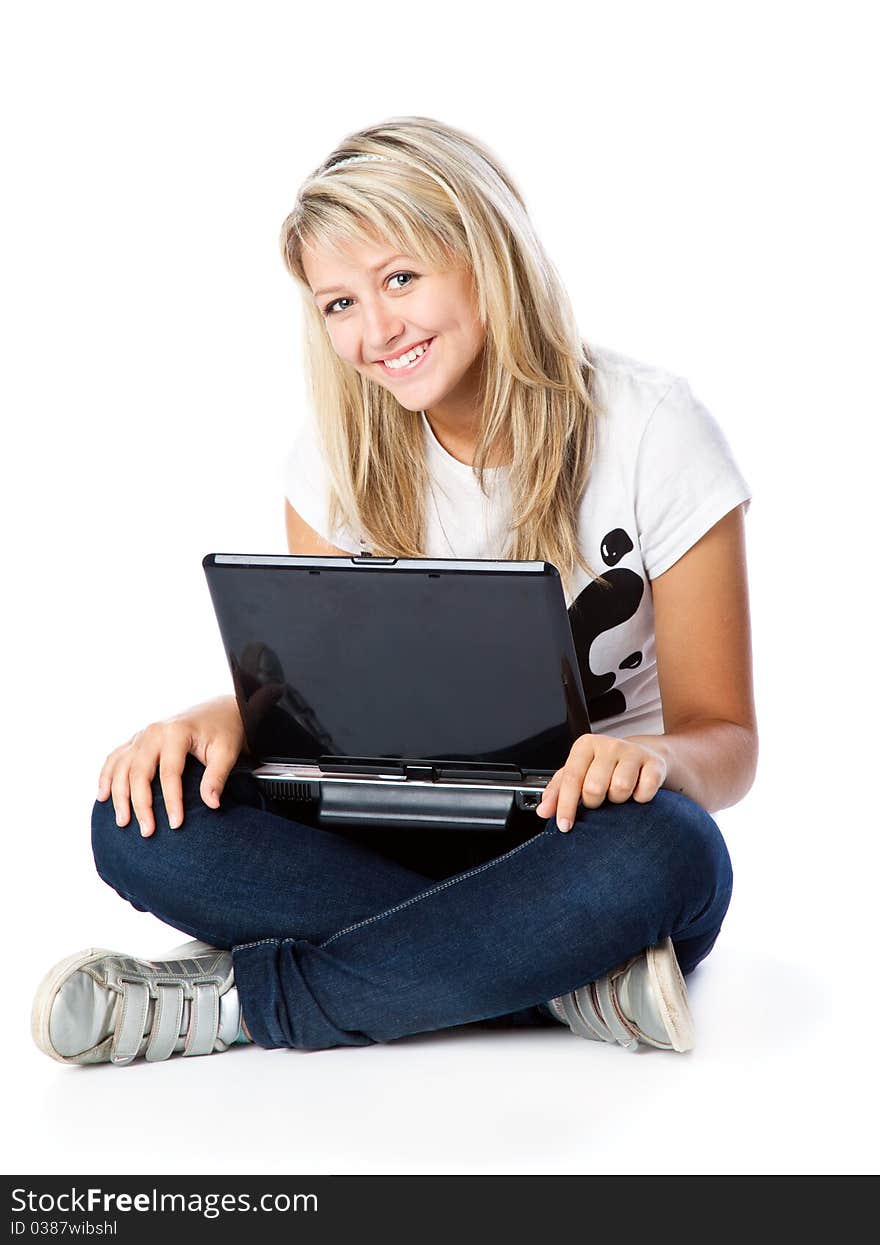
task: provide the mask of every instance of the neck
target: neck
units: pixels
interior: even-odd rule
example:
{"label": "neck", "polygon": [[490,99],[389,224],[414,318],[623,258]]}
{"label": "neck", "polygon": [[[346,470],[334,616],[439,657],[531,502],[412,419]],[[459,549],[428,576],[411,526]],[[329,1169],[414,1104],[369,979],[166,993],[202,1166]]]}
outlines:
{"label": "neck", "polygon": [[[435,409],[430,411],[425,411],[425,415],[438,442],[451,456],[466,465],[473,465],[477,445],[479,438],[479,421],[471,412],[460,418],[450,417],[447,412],[440,413]],[[504,452],[503,447],[493,446],[487,459],[486,466],[491,467],[506,465],[510,460],[510,454]]]}

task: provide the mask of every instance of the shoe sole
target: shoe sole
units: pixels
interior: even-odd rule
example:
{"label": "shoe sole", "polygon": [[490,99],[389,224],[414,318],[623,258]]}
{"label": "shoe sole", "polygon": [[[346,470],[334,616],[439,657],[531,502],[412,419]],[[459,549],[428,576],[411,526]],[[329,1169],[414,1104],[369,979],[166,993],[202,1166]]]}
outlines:
{"label": "shoe sole", "polygon": [[671,938],[667,937],[659,945],[647,949],[647,963],[656,992],[659,1009],[673,1050],[682,1053],[692,1050],[695,1044],[695,1028],[688,1001],[686,985],[677,960]]}
{"label": "shoe sole", "polygon": [[122,953],[100,948],[88,948],[65,958],[54,965],[45,975],[37,989],[31,1012],[31,1031],[33,1039],[39,1049],[57,1061],[66,1064],[83,1063],[82,1058],[61,1056],[52,1045],[49,1030],[49,1024],[52,1006],[59,989],[70,976],[93,960],[106,956],[118,956]]}

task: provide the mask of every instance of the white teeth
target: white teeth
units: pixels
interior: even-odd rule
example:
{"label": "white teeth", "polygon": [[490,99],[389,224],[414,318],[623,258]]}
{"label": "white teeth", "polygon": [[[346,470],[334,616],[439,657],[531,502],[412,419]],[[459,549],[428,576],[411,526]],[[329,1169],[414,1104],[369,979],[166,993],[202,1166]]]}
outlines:
{"label": "white teeth", "polygon": [[409,366],[427,350],[428,344],[421,344],[406,354],[394,360],[387,360],[383,361],[385,366],[393,370]]}

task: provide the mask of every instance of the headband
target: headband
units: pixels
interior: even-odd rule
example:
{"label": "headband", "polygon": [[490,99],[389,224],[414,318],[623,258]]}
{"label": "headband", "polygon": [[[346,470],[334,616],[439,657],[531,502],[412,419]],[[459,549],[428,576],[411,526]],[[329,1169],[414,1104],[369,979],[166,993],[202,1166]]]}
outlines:
{"label": "headband", "polygon": [[367,161],[380,160],[388,160],[390,158],[383,155],[362,153],[335,162],[323,171],[328,172],[333,169],[349,164]]}

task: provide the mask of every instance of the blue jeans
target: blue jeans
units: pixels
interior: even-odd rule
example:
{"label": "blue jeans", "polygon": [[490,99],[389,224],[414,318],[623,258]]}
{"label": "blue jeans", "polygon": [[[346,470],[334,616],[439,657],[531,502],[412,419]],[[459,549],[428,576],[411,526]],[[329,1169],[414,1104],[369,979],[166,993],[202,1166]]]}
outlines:
{"label": "blue jeans", "polygon": [[157,776],[152,785],[156,831],[143,840],[135,819],[119,829],[111,800],[94,804],[91,842],[99,876],[135,907],[212,946],[232,949],[236,984],[247,1028],[259,1046],[309,1049],[365,1045],[466,1023],[555,1024],[545,1002],[594,979],[670,934],[685,975],[711,951],[731,898],[732,870],[722,834],[709,814],[683,795],[661,789],[651,802],[582,807],[569,834],[528,814],[516,832],[418,832],[379,828],[331,832],[293,819],[263,793],[247,769],[232,771],[217,810],[206,807],[198,794],[203,766],[190,755],[183,772],[184,822],[179,830],[170,830]]}

